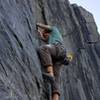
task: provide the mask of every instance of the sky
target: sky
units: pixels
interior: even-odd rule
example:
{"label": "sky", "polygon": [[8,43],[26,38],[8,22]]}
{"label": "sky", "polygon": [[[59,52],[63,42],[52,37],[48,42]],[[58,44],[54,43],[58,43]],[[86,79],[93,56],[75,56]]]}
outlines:
{"label": "sky", "polygon": [[72,3],[75,3],[79,5],[80,6],[81,6],[93,14],[96,24],[98,28],[98,30],[100,35],[100,0],[69,0],[71,4]]}

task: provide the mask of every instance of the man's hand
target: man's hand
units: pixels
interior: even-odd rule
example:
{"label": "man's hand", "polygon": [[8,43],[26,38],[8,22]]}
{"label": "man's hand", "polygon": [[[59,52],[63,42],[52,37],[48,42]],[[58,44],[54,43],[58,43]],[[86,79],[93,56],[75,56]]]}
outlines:
{"label": "man's hand", "polygon": [[36,27],[38,30],[39,24],[39,23],[36,23]]}

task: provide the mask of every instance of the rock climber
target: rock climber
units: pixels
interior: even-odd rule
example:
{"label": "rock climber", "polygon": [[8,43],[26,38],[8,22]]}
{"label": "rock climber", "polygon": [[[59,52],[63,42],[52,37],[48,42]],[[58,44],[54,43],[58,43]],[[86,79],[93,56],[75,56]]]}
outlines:
{"label": "rock climber", "polygon": [[[62,64],[66,65],[70,64],[68,63],[71,62],[73,58],[73,55],[71,54],[68,55],[66,52],[66,50],[64,46],[64,42],[61,34],[56,26],[52,26],[43,24],[41,23],[37,23],[36,26],[40,35],[42,40],[46,42],[46,44],[41,46],[38,48],[38,52],[40,59],[40,60],[42,64],[46,69],[46,71],[51,77],[55,78],[54,83],[54,85],[52,81],[53,86],[52,84],[52,100],[59,100],[60,95],[60,91],[59,87],[60,83],[59,76],[60,68]],[[38,28],[42,29],[42,30],[41,32]]]}

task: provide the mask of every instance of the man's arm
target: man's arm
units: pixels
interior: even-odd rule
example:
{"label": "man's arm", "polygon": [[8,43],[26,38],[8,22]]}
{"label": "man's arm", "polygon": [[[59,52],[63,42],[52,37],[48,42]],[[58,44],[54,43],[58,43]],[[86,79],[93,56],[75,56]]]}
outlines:
{"label": "man's arm", "polygon": [[36,26],[44,29],[51,29],[51,26],[50,25],[46,25],[41,23],[37,23]]}

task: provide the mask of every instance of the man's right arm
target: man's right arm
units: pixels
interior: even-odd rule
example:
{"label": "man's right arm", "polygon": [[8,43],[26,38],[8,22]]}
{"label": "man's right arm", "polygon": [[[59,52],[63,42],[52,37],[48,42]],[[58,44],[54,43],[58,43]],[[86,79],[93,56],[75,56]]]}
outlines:
{"label": "man's right arm", "polygon": [[44,41],[47,41],[43,36],[42,32],[38,30],[39,36],[40,39]]}
{"label": "man's right arm", "polygon": [[37,23],[36,25],[37,29],[39,27],[45,29],[50,29],[51,31],[51,26],[50,25],[46,25],[41,23]]}

